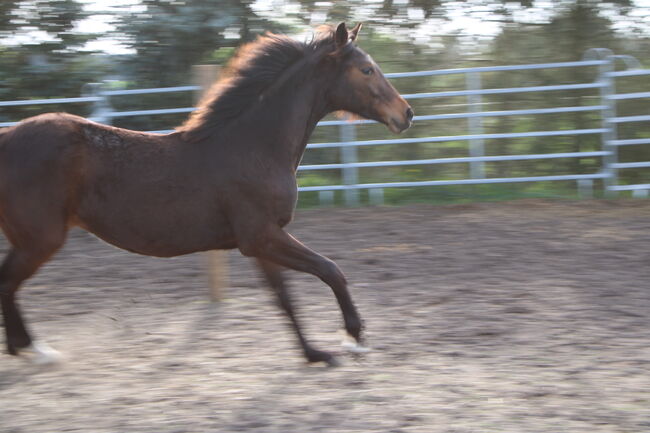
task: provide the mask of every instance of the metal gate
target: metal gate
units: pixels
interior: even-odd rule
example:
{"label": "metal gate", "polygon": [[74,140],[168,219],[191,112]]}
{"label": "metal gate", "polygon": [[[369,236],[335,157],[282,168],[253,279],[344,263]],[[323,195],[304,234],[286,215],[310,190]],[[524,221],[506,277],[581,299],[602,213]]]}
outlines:
{"label": "metal gate", "polygon": [[[437,99],[451,97],[466,97],[466,112],[445,114],[419,115],[414,118],[415,124],[432,120],[467,119],[467,134],[386,139],[380,138],[356,140],[355,126],[373,122],[337,120],[319,122],[321,128],[335,126],[339,128],[339,141],[308,144],[308,149],[340,148],[340,161],[328,164],[302,164],[298,171],[341,170],[341,182],[337,184],[299,187],[299,191],[319,191],[325,201],[337,190],[344,191],[346,204],[359,204],[359,190],[369,190],[371,201],[381,203],[384,188],[550,181],[576,181],[580,187],[588,189],[594,180],[602,180],[605,194],[614,195],[621,191],[633,191],[642,196],[650,190],[650,183],[620,184],[619,170],[650,168],[650,161],[619,162],[619,147],[650,144],[650,132],[640,137],[621,137],[618,131],[620,125],[638,122],[650,122],[650,103],[638,114],[627,116],[617,116],[617,103],[626,100],[650,98],[650,80],[644,80],[645,91],[630,93],[617,93],[615,83],[620,78],[650,75],[650,70],[642,68],[638,61],[630,56],[616,55],[605,49],[591,49],[585,54],[584,61],[484,67],[385,74],[399,86],[399,80],[408,77],[422,77],[464,75],[466,88],[461,90],[407,94],[402,95],[408,100]],[[93,105],[91,119],[110,124],[113,118],[191,112],[193,107],[156,109],[129,111],[115,111],[111,108],[110,99],[126,95],[172,92],[191,92],[198,90],[198,86],[123,90],[107,89],[99,84],[89,84],[85,96],[74,98],[9,101],[0,101],[0,107],[76,103],[89,103]],[[484,144],[486,140],[536,137],[579,136],[577,135],[600,135],[602,143],[600,151],[497,155],[485,155]],[[600,112],[601,123],[599,128],[559,130],[539,130],[519,132],[484,133],[485,119],[515,116],[578,112]],[[593,88],[599,92],[600,103],[586,106],[566,106],[547,108],[532,107],[513,110],[485,111],[482,99],[488,95],[580,90]],[[506,177],[487,177],[484,163],[504,161],[544,160],[595,157],[603,160],[599,170],[592,173]],[[482,77],[485,73],[595,67],[599,70],[596,78],[593,82],[501,88],[483,88]],[[358,161],[357,150],[362,147],[396,144],[437,143],[452,141],[467,141],[467,155],[462,157],[380,161]],[[370,183],[360,182],[359,169],[377,167],[422,166],[460,163],[468,165],[468,178],[448,180],[432,179]],[[10,126],[17,122],[0,122],[0,126]],[[616,70],[620,64],[625,70]],[[150,131],[164,133],[170,131]]]}

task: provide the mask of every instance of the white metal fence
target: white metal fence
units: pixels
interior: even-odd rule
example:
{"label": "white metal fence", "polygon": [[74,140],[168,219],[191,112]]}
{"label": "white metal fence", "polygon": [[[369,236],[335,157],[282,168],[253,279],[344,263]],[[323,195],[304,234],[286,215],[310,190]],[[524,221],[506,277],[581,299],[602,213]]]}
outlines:
{"label": "white metal fence", "polygon": [[[647,194],[650,184],[619,184],[618,170],[650,168],[650,162],[618,162],[618,149],[622,146],[650,144],[650,136],[643,138],[620,138],[617,133],[617,125],[635,122],[650,122],[650,109],[638,115],[617,117],[616,110],[617,101],[650,98],[650,80],[645,81],[649,91],[630,93],[616,93],[616,78],[650,75],[650,70],[643,69],[635,59],[628,56],[615,55],[604,49],[594,49],[587,52],[584,61],[439,70],[386,74],[392,81],[408,77],[423,77],[453,75],[465,75],[466,90],[407,94],[403,95],[407,100],[466,97],[467,112],[461,113],[419,115],[414,118],[415,123],[433,120],[467,119],[468,133],[464,135],[362,140],[355,140],[355,125],[373,123],[369,121],[322,121],[319,127],[338,126],[340,130],[340,141],[308,144],[308,149],[327,148],[339,148],[341,152],[341,163],[301,165],[299,171],[342,170],[342,183],[322,186],[302,186],[299,191],[320,191],[324,200],[336,190],[344,190],[347,204],[358,204],[358,190],[369,189],[371,200],[382,201],[383,188],[552,181],[577,181],[580,186],[588,188],[594,180],[601,179],[608,194],[629,190]],[[113,111],[110,100],[118,96],[171,92],[193,92],[200,89],[196,86],[126,90],[106,90],[99,84],[89,84],[83,97],[72,98],[11,101],[0,101],[0,107],[53,104],[80,103],[93,103],[91,119],[110,124],[113,118],[191,112],[194,107],[125,111]],[[535,137],[574,136],[579,135],[599,135],[603,146],[599,151],[551,153],[519,155],[484,155],[484,140]],[[598,128],[494,133],[484,133],[483,119],[500,117],[575,112],[598,112],[602,122]],[[500,111],[483,111],[482,96],[487,95],[579,90],[598,89],[600,97],[600,104],[584,106],[565,106],[549,108],[529,108]],[[486,177],[484,162],[570,158],[600,157],[602,162],[598,171],[586,174],[540,175],[521,177]],[[583,67],[597,67],[599,72],[595,82],[504,88],[483,88],[481,77],[483,73]],[[382,146],[392,144],[434,143],[466,140],[469,149],[465,157],[358,162],[357,149],[364,146]],[[469,178],[450,180],[430,179],[418,181],[394,181],[378,183],[359,183],[358,169],[369,167],[391,167],[417,165],[454,164],[469,163]],[[617,62],[624,66],[626,70],[616,70]],[[0,126],[10,126],[16,122],[2,122]],[[161,133],[169,131],[150,131]]]}

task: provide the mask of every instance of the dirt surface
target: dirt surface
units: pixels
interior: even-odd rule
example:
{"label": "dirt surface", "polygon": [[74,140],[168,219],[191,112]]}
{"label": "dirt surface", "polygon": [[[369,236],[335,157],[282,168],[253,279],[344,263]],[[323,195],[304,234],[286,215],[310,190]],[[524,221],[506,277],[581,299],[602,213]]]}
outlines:
{"label": "dirt surface", "polygon": [[340,352],[339,343],[340,314],[331,291],[314,278],[290,272],[292,287],[307,333],[317,347],[338,353],[341,368],[306,367],[286,322],[251,262],[231,252],[231,286],[223,303],[208,303],[204,255],[165,259],[141,257],[113,248],[83,232],[72,232],[65,248],[21,290],[21,303],[34,333],[67,355],[64,365],[47,369],[4,354],[0,355],[0,432],[395,432],[650,432],[650,201],[596,201],[574,202],[523,201],[507,203],[433,207],[334,209],[299,212],[289,230],[310,246],[337,261],[350,280],[353,295],[366,324],[368,342],[375,350],[359,360]]}

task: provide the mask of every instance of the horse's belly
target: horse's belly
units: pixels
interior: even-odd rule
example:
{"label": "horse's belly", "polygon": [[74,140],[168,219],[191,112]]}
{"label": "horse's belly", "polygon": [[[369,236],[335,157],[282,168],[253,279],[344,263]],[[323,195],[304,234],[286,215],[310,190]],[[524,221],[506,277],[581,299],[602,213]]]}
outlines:
{"label": "horse's belly", "polygon": [[163,257],[170,257],[202,251],[217,249],[230,249],[236,246],[233,236],[226,230],[219,230],[215,227],[177,226],[170,228],[167,233],[144,228],[136,232],[119,228],[111,228],[93,221],[81,221],[80,226],[105,241],[115,246],[128,251],[144,255]]}
{"label": "horse's belly", "polygon": [[163,205],[143,199],[139,206],[124,206],[118,203],[90,206],[88,202],[78,210],[78,225],[111,244],[123,249],[145,255],[167,257],[214,249],[227,249],[236,246],[228,221],[214,209],[205,209],[209,206],[188,206],[181,203]]}

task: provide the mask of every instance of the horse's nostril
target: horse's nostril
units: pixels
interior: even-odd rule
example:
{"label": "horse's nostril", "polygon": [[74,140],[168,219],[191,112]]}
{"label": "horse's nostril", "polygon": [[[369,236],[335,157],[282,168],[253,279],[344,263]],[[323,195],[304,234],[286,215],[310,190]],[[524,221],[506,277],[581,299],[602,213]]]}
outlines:
{"label": "horse's nostril", "polygon": [[411,121],[414,115],[414,113],[410,106],[406,111],[406,116],[409,122],[410,121]]}

